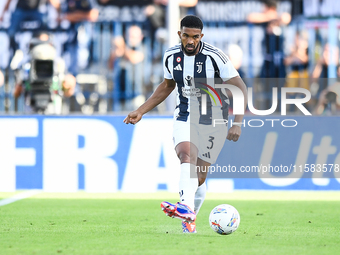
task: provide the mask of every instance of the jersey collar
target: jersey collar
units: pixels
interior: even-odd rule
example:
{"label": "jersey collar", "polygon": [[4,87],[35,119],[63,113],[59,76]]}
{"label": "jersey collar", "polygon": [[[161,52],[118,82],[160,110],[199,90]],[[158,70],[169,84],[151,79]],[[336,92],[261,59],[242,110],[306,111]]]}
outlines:
{"label": "jersey collar", "polygon": [[204,42],[202,40],[200,43],[200,48],[198,53],[197,54],[202,52],[204,46]]}

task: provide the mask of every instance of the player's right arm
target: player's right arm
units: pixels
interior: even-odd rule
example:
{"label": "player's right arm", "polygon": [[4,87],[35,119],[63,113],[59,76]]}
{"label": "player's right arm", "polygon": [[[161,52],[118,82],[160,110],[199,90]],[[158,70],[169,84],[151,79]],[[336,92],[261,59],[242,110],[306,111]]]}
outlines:
{"label": "player's right arm", "polygon": [[4,20],[3,19],[3,17],[6,11],[8,10],[11,0],[7,0],[7,3],[6,3],[2,12],[0,15],[0,21]]}
{"label": "player's right arm", "polygon": [[159,84],[157,88],[148,100],[136,110],[132,112],[131,111],[125,119],[124,118],[124,123],[129,124],[129,123],[134,124],[135,124],[139,121],[140,121],[143,115],[151,110],[166,99],[175,88],[176,86],[176,82],[172,79],[164,79],[162,83]]}

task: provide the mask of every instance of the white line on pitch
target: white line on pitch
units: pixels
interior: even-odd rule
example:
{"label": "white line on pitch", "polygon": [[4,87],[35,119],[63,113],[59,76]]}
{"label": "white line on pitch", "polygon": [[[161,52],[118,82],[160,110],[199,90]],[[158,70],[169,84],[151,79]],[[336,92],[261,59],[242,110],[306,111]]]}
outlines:
{"label": "white line on pitch", "polygon": [[3,206],[17,201],[20,200],[30,197],[42,192],[41,190],[27,190],[29,191],[22,192],[13,196],[13,197],[8,198],[1,200],[0,201],[0,206]]}

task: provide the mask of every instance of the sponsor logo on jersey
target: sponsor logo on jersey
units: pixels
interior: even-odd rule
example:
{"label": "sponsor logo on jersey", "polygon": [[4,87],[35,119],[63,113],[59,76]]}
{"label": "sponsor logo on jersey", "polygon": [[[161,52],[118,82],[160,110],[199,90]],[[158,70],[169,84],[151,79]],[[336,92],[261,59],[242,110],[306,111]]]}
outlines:
{"label": "sponsor logo on jersey", "polygon": [[182,71],[181,65],[179,64],[173,69],[177,71]]}
{"label": "sponsor logo on jersey", "polygon": [[181,57],[177,57],[176,60],[178,63],[181,62]]}
{"label": "sponsor logo on jersey", "polygon": [[192,86],[193,85],[192,82],[192,77],[188,75],[185,77],[186,85],[188,86]]}

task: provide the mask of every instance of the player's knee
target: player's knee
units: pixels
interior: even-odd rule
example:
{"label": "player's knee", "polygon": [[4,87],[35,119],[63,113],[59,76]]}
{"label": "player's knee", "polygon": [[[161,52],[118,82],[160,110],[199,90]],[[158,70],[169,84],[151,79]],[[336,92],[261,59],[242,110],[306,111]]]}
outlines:
{"label": "player's knee", "polygon": [[190,163],[197,162],[193,160],[195,160],[194,157],[192,157],[189,153],[185,152],[182,152],[178,153],[178,158],[179,158],[181,163]]}
{"label": "player's knee", "polygon": [[178,155],[178,159],[179,158],[181,163],[190,163],[190,155],[188,153],[184,152],[180,152]]}
{"label": "player's knee", "polygon": [[204,177],[200,177],[198,178],[199,186],[200,186],[205,182],[206,178]]}

